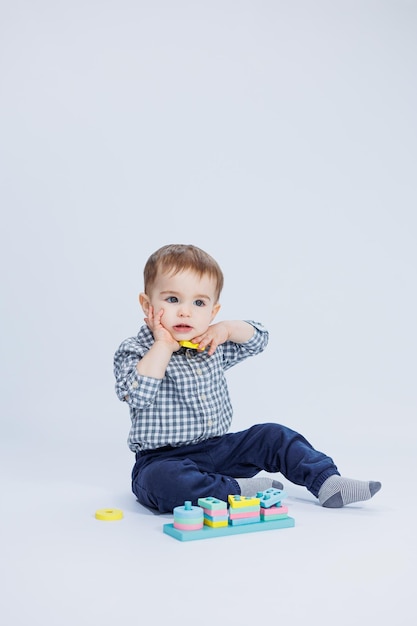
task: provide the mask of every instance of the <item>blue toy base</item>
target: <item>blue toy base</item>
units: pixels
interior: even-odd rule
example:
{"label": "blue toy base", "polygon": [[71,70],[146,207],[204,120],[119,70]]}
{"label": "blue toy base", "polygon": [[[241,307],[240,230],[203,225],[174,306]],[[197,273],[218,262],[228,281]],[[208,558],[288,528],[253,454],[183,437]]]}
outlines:
{"label": "blue toy base", "polygon": [[270,521],[261,521],[256,523],[233,526],[229,525],[224,527],[211,528],[205,524],[201,530],[185,531],[174,528],[174,524],[165,524],[163,527],[163,532],[175,538],[180,541],[188,541],[239,534],[294,527],[295,523],[294,518],[288,516],[282,519]]}

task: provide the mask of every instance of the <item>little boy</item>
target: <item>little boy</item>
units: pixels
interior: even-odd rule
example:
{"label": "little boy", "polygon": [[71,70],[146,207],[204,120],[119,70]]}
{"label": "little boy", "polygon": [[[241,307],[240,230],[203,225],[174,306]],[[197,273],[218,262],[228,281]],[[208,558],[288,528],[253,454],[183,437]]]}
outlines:
{"label": "little boy", "polygon": [[302,435],[282,425],[274,423],[257,424],[242,432],[228,433],[232,418],[232,409],[224,371],[240,362],[263,351],[268,341],[268,331],[255,321],[224,321],[212,323],[220,308],[219,300],[223,285],[223,274],[217,262],[207,253],[193,245],[166,245],[151,255],[144,268],[144,292],[139,294],[139,302],[145,314],[144,323],[137,336],[127,339],[121,344],[114,358],[117,397],[129,405],[131,422],[128,444],[137,457],[132,473],[132,489],[139,503],[167,514],[187,500],[197,503],[197,498],[211,496],[227,501],[228,494],[251,496],[270,487],[282,488],[281,484],[266,476],[256,476],[262,470],[271,473],[281,472],[289,481],[306,487],[324,507],[338,508],[351,503],[370,499],[381,487],[381,483],[360,481],[342,477],[332,459],[314,448]]}

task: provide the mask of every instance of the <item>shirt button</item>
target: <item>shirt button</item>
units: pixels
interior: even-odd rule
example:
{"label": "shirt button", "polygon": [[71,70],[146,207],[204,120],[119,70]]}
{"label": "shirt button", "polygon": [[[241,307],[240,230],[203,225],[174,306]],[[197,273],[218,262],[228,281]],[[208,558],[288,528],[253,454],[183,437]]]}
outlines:
{"label": "shirt button", "polygon": [[201,394],[200,399],[203,401],[207,400],[206,399],[206,394]]}
{"label": "shirt button", "polygon": [[213,424],[213,422],[210,418],[208,421],[208,426],[212,426]]}
{"label": "shirt button", "polygon": [[202,371],[199,367],[196,371],[197,375],[201,375],[202,373]]}
{"label": "shirt button", "polygon": [[137,381],[134,381],[131,386],[134,389],[138,388],[139,384]]}

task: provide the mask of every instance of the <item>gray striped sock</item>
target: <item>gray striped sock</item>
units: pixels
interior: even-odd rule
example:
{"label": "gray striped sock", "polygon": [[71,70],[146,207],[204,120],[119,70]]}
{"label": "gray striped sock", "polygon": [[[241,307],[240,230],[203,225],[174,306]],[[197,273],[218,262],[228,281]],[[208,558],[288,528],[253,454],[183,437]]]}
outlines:
{"label": "gray striped sock", "polygon": [[332,475],[325,481],[319,491],[318,498],[321,505],[328,508],[339,508],[351,503],[368,500],[374,496],[381,488],[381,483],[372,481],[360,481],[342,477],[338,475]]}
{"label": "gray striped sock", "polygon": [[256,476],[252,478],[241,478],[235,479],[238,483],[241,490],[241,495],[247,497],[256,496],[257,493],[272,488],[282,490],[284,486],[280,482],[268,477],[262,476],[258,477]]}

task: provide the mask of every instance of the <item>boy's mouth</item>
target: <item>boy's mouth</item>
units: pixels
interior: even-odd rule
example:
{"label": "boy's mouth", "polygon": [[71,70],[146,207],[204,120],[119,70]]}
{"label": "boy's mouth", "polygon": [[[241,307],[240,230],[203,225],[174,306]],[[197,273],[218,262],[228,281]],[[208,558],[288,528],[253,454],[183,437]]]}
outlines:
{"label": "boy's mouth", "polygon": [[193,330],[193,327],[189,325],[183,324],[178,324],[180,325],[176,325],[172,328],[174,328],[175,332],[180,333],[188,333]]}

